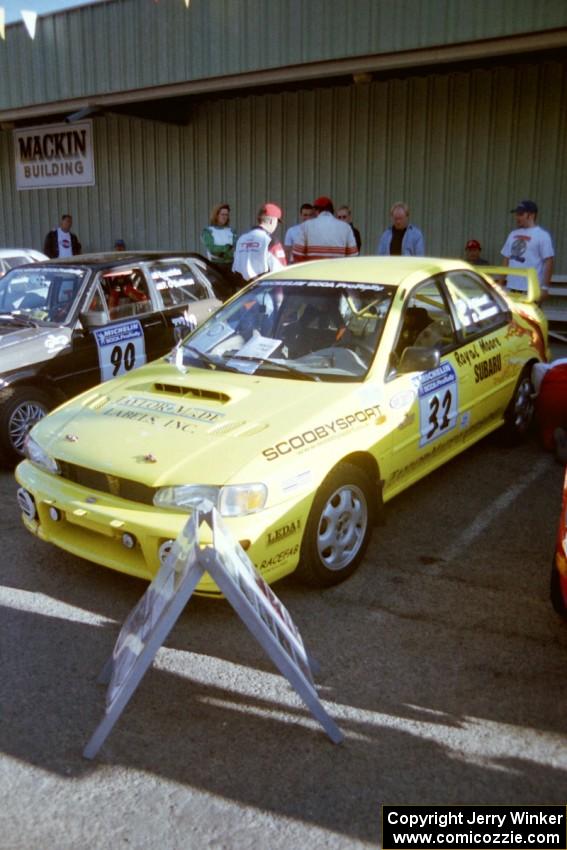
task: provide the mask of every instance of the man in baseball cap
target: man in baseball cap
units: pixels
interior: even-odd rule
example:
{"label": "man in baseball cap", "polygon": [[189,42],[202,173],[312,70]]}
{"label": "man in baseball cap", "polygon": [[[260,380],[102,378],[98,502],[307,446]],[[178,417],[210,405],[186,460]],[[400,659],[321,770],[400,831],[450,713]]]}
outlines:
{"label": "man in baseball cap", "polygon": [[292,251],[293,263],[314,259],[325,259],[350,257],[358,255],[358,249],[352,229],[348,223],[335,218],[333,201],[327,196],[319,196],[313,203],[316,217],[303,222],[294,241]]}
{"label": "man in baseball cap", "polygon": [[319,213],[323,211],[327,211],[334,215],[334,206],[332,200],[327,196],[320,196],[313,202],[313,206],[315,210]]}
{"label": "man in baseball cap", "polygon": [[[514,268],[535,268],[537,272],[541,290],[541,299],[547,297],[553,271],[554,257],[554,250],[550,234],[536,223],[538,207],[534,201],[528,200],[522,200],[511,211],[516,216],[516,227],[508,236],[501,252],[504,259],[502,264]],[[506,286],[509,290],[519,292],[527,292],[527,278],[518,276],[508,275]]]}
{"label": "man in baseball cap", "polygon": [[488,261],[487,261],[481,257],[481,245],[479,241],[475,239],[469,239],[465,246],[465,260],[473,265],[489,265]]}
{"label": "man in baseball cap", "polygon": [[272,236],[283,216],[281,208],[273,202],[266,202],[259,209],[257,215],[257,225],[249,231],[240,236],[236,244],[232,271],[239,276],[242,285],[265,273],[281,269],[287,264],[284,250],[282,244]]}
{"label": "man in baseball cap", "polygon": [[523,201],[519,202],[517,206],[510,211],[512,213],[517,213],[521,214],[526,213],[530,213],[537,217],[538,207],[536,203],[532,201],[528,200]]}
{"label": "man in baseball cap", "polygon": [[268,217],[275,218],[278,222],[282,220],[283,215],[280,207],[274,203],[268,202],[262,206],[258,212],[258,219]]}

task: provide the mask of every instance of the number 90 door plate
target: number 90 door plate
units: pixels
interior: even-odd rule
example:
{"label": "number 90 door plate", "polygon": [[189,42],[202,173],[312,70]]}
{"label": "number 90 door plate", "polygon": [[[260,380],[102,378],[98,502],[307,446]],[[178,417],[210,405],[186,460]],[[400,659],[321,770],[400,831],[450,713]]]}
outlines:
{"label": "number 90 door plate", "polygon": [[124,374],[146,363],[145,341],[142,327],[139,320],[130,320],[93,331],[97,343],[101,382]]}

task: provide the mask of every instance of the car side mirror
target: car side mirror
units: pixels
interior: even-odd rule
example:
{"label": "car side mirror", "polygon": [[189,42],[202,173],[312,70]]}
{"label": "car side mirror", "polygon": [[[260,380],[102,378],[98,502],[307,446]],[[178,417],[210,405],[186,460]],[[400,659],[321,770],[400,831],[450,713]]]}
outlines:
{"label": "car side mirror", "polygon": [[80,313],[79,317],[82,324],[85,329],[96,328],[104,326],[108,323],[108,317],[103,311],[85,311]]}
{"label": "car side mirror", "polygon": [[440,352],[436,349],[415,346],[411,346],[404,349],[397,368],[397,372],[404,373],[419,371],[429,371],[438,367],[440,363]]}

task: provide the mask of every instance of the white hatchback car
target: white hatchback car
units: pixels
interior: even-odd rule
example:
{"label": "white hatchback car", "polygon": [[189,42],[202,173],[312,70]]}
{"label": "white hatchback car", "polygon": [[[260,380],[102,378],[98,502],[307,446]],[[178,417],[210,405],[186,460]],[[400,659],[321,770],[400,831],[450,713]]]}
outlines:
{"label": "white hatchback car", "polygon": [[48,259],[46,255],[33,249],[15,248],[0,249],[0,277],[7,273],[6,272],[15,267],[29,263],[46,260]]}

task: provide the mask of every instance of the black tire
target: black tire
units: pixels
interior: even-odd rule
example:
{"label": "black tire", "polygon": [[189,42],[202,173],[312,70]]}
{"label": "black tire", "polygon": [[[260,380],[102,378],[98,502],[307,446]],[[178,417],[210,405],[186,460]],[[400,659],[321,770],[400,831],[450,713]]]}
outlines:
{"label": "black tire", "polygon": [[31,427],[51,410],[54,405],[49,396],[43,391],[32,386],[23,386],[14,388],[8,388],[0,392],[0,451],[3,463],[7,465],[13,465],[24,457],[24,440]]}
{"label": "black tire", "polygon": [[328,587],[342,582],[354,572],[365,554],[375,520],[377,507],[376,489],[368,475],[357,466],[344,462],[331,471],[319,487],[310,511],[303,538],[297,576],[306,583],[320,587]]}
{"label": "black tire", "polygon": [[529,432],[534,419],[535,407],[535,390],[531,378],[531,365],[524,368],[516,385],[514,393],[505,413],[505,422],[503,432],[504,436],[508,443],[515,444],[524,439]]}
{"label": "black tire", "polygon": [[567,611],[561,590],[560,583],[560,575],[554,560],[552,566],[550,580],[550,597],[552,606],[556,613],[564,619],[567,620]]}

